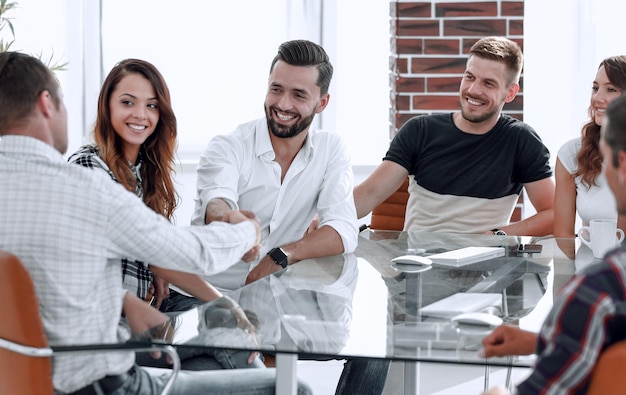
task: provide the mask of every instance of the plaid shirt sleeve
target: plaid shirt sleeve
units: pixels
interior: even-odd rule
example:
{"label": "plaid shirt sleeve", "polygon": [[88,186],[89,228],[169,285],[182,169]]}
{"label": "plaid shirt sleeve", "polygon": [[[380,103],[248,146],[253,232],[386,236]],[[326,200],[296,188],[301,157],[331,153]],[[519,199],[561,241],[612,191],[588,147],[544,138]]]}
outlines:
{"label": "plaid shirt sleeve", "polygon": [[538,360],[529,377],[518,386],[517,391],[519,395],[534,394],[585,394],[589,384],[590,376],[600,353],[611,344],[626,338],[626,333],[622,325],[626,316],[626,251],[619,249],[606,256],[603,262],[588,267],[569,282],[563,289],[546,320],[540,333],[537,349]]}
{"label": "plaid shirt sleeve", "polygon": [[[146,300],[150,286],[153,281],[153,274],[143,262],[125,258],[121,262],[122,278],[123,286],[127,291],[137,295],[141,300]],[[99,148],[94,145],[87,145],[82,147],[75,153],[69,157],[68,162],[76,164],[92,169],[99,169],[103,170],[116,182],[118,181],[114,174],[100,156]]]}
{"label": "plaid shirt sleeve", "polygon": [[76,164],[92,169],[101,169],[107,172],[112,179],[117,182],[118,181],[115,176],[106,163],[101,159],[98,147],[93,145],[88,145],[78,148],[80,149],[69,157],[68,162]]}

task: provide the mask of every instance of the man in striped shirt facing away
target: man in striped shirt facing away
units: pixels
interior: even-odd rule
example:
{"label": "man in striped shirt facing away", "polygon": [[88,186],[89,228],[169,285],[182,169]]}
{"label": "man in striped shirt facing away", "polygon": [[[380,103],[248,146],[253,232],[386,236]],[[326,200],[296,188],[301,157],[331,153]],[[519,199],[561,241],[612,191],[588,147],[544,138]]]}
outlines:
{"label": "man in striped shirt facing away", "polygon": [[[537,353],[538,359],[529,377],[517,386],[516,393],[521,395],[532,394],[585,394],[589,386],[592,371],[601,353],[611,345],[626,338],[626,245],[606,253],[602,262],[588,266],[576,275],[562,290],[538,335],[510,326],[501,326],[483,340],[485,357]],[[604,160],[603,166],[607,181],[616,198],[618,214],[626,214],[626,96],[622,95],[609,105],[602,125],[600,145]],[[503,388],[493,388],[485,394],[493,395],[508,394]]]}

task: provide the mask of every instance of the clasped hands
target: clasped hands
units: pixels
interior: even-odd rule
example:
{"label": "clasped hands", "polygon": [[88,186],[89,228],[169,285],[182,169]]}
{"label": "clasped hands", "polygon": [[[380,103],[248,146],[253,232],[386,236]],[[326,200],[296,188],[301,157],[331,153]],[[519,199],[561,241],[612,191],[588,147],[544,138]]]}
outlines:
{"label": "clasped hands", "polygon": [[[251,262],[258,259],[261,248],[260,239],[260,228],[259,221],[253,212],[248,210],[227,210],[216,219],[226,222],[236,224],[246,220],[254,222],[257,230],[257,241],[255,245],[240,258],[245,262]],[[271,258],[266,256],[259,263],[249,274],[246,280],[246,284],[250,283],[275,272],[281,269]]]}
{"label": "clasped hands", "polygon": [[223,214],[222,221],[233,224],[237,224],[244,221],[248,221],[252,222],[255,226],[257,236],[255,245],[248,251],[243,255],[242,260],[245,262],[250,262],[258,258],[260,251],[261,247],[260,240],[260,223],[258,219],[255,214],[251,211],[247,210],[229,210]]}

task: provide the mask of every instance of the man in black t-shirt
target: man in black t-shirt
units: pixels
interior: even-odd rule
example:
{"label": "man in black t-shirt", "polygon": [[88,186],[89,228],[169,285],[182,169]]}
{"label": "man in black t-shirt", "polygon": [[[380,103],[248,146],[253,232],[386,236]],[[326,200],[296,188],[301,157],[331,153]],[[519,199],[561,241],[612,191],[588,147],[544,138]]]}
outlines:
{"label": "man in black t-shirt", "polygon": [[[523,235],[546,235],[552,233],[553,221],[554,188],[548,150],[537,134],[529,125],[501,113],[504,104],[511,102],[519,91],[519,81],[523,60],[521,49],[514,42],[502,37],[486,37],[475,43],[470,50],[467,66],[460,85],[460,111],[448,114],[418,116],[407,121],[398,132],[381,164],[366,180],[355,188],[354,195],[358,217],[362,218],[399,188],[407,176],[411,176],[404,230]],[[537,212],[534,216],[513,224],[508,223],[523,187]]]}

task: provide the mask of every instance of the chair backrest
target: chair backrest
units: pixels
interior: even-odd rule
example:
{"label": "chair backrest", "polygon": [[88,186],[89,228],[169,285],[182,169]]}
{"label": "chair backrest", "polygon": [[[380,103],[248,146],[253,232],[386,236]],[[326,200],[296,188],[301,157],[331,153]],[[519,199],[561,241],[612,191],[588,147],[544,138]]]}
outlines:
{"label": "chair backrest", "polygon": [[623,394],[626,390],[626,340],[615,343],[608,347],[605,351],[601,353],[592,373],[590,384],[587,393],[589,395],[614,395]]}
{"label": "chair backrest", "polygon": [[395,230],[399,231],[403,230],[405,217],[406,207],[409,196],[408,188],[409,178],[407,177],[401,186],[388,198],[372,210],[370,228],[380,230]]}
{"label": "chair backrest", "polygon": [[[4,251],[0,251],[0,299],[2,303],[2,323],[0,327],[0,338],[23,345],[34,347],[47,347],[47,341],[41,319],[39,314],[38,301],[30,275],[16,256]],[[50,357],[33,357],[20,354],[0,347],[0,394],[14,394],[18,395],[35,394],[53,394],[52,373],[52,362]]]}

